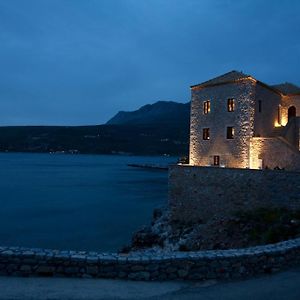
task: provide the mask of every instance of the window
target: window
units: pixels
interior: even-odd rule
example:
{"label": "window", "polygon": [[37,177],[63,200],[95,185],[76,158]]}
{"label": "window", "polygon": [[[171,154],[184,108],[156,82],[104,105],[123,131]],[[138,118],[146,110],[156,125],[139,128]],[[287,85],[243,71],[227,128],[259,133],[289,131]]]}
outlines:
{"label": "window", "polygon": [[233,98],[229,98],[227,102],[227,106],[228,112],[233,112],[235,109],[235,100]]}
{"label": "window", "polygon": [[210,100],[206,100],[208,101],[204,101],[203,104],[203,112],[204,114],[208,114],[210,111]]}
{"label": "window", "polygon": [[203,140],[209,140],[210,139],[210,135],[209,128],[203,128]]}
{"label": "window", "polygon": [[219,166],[220,164],[220,156],[214,156],[213,159],[213,165],[215,166]]}
{"label": "window", "polygon": [[227,139],[233,139],[234,137],[234,127],[227,127]]}
{"label": "window", "polygon": [[262,112],[262,102],[260,99],[258,102],[259,109],[258,107],[259,112]]}

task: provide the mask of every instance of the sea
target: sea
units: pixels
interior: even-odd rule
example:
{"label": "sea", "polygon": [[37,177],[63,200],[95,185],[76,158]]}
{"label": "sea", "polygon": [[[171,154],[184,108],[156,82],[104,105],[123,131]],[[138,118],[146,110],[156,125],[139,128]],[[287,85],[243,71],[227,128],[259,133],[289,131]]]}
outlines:
{"label": "sea", "polygon": [[158,157],[102,155],[29,154],[23,153],[0,153],[0,246],[16,246],[51,249],[114,252],[129,244],[133,233],[151,222],[153,210],[167,204],[167,171],[146,169],[129,167],[128,164],[159,164],[164,165],[175,163],[177,158],[162,156]]}

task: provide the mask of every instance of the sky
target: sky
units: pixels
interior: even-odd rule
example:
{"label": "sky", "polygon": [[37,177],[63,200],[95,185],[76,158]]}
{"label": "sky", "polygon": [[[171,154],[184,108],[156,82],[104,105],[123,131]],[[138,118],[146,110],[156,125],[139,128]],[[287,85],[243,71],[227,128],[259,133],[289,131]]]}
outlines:
{"label": "sky", "polygon": [[300,85],[300,1],[296,0],[123,0],[0,0],[0,125],[88,125],[103,124],[120,110],[131,111],[143,105],[162,100],[185,102],[190,100],[190,86],[207,80],[232,70],[241,71],[269,84],[288,82]]}

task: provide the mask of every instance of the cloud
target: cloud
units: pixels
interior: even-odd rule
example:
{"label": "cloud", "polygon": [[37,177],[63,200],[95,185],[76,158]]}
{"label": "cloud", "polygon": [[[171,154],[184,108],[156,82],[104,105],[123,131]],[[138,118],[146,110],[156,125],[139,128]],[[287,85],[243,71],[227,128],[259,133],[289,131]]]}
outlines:
{"label": "cloud", "polygon": [[242,70],[268,83],[290,81],[299,84],[300,18],[299,14],[300,2],[291,0],[287,3],[277,0],[260,1],[204,0],[154,0],[148,1],[126,0],[102,1],[58,0],[1,0],[0,8],[0,125],[25,124],[98,124],[104,122],[119,110],[132,110],[142,105],[162,99],[186,102],[189,100],[189,85],[203,81],[233,69]]}

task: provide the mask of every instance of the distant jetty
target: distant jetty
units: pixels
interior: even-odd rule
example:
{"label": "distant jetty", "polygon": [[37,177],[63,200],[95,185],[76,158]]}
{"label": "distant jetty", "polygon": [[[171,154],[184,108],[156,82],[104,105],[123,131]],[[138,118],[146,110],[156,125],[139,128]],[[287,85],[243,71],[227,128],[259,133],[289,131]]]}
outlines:
{"label": "distant jetty", "polygon": [[151,164],[128,164],[129,167],[141,168],[146,169],[153,169],[164,170],[168,170],[168,165]]}

